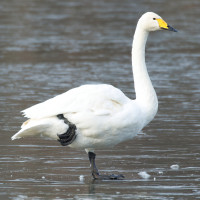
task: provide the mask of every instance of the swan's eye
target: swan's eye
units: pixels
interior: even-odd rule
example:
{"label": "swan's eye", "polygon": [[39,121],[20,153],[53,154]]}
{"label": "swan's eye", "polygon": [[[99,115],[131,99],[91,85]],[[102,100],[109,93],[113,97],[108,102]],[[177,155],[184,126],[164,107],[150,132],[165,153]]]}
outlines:
{"label": "swan's eye", "polygon": [[153,18],[153,20],[156,20],[156,18]]}

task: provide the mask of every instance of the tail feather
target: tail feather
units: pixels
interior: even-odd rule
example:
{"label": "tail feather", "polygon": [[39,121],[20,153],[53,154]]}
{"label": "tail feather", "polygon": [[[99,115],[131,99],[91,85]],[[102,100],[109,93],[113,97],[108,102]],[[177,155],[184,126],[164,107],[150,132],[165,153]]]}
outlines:
{"label": "tail feather", "polygon": [[10,138],[13,140],[18,139],[29,136],[37,135],[42,134],[44,129],[48,127],[45,125],[37,125],[39,126],[35,126],[28,128],[23,128]]}
{"label": "tail feather", "polygon": [[59,119],[56,117],[47,117],[49,118],[37,119],[30,119],[23,123],[21,127],[21,130],[11,137],[12,140],[18,139],[29,136],[42,135],[44,135],[54,139],[58,139],[58,135],[65,133],[68,130],[69,126],[68,124],[64,123],[64,121]]}

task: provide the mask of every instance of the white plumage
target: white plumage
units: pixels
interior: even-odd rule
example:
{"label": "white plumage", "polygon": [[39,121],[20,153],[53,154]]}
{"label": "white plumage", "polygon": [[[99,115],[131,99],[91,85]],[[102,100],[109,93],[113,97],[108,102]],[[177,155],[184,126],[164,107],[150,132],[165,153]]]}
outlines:
{"label": "white plumage", "polygon": [[[132,64],[136,96],[136,100],[132,100],[125,96],[122,91],[110,85],[105,84],[89,85],[84,85],[70,90],[53,98],[22,111],[25,117],[30,118],[22,126],[20,131],[13,136],[12,140],[27,136],[42,134],[50,137],[54,139],[58,139],[58,135],[65,133],[69,129],[69,125],[59,118],[58,115],[62,114],[63,117],[76,126],[76,137],[72,143],[68,146],[76,148],[84,148],[88,152],[92,152],[98,148],[110,148],[121,142],[131,139],[142,130],[142,128],[150,122],[154,117],[157,111],[158,105],[157,97],[147,71],[145,61],[145,45],[149,32],[164,29],[173,31],[177,31],[169,26],[161,17],[154,13],[148,12],[143,15],[138,22],[134,36],[132,51]],[[89,155],[93,177],[96,178],[100,176],[94,162],[95,154]]]}
{"label": "white plumage", "polygon": [[61,113],[71,122],[76,125],[78,133],[75,141],[69,146],[79,148],[104,148],[116,145],[120,142],[131,138],[140,131],[143,125],[140,115],[141,111],[136,101],[131,100],[124,95],[120,90],[110,85],[102,84],[97,85],[85,85],[72,89],[67,92],[57,96],[44,102],[31,107],[23,111],[22,111],[26,117],[31,119],[22,125],[22,129],[11,138],[14,139],[31,135],[42,134],[58,140],[57,134],[61,134],[65,132],[68,127],[63,121],[59,120],[56,116]]}

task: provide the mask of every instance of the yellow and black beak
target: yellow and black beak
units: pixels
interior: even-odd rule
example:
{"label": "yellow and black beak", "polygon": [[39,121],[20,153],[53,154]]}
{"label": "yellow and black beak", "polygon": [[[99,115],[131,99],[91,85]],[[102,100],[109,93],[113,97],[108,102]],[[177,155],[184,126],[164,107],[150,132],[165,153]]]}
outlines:
{"label": "yellow and black beak", "polygon": [[174,31],[172,32],[177,32],[177,30],[167,24],[164,20],[159,18],[160,19],[155,19],[157,20],[159,25],[161,29],[165,30]]}

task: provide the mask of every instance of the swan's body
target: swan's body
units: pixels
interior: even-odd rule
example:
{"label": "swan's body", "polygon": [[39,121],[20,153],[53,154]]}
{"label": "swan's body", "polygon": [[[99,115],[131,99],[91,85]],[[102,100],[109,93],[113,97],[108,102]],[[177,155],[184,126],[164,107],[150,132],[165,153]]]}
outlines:
{"label": "swan's body", "polygon": [[[142,128],[152,120],[156,114],[158,106],[157,97],[147,71],[145,61],[145,45],[149,32],[152,31],[163,29],[175,30],[166,24],[157,14],[149,12],[143,15],[138,22],[134,37],[132,49],[132,63],[136,95],[136,99],[132,100],[126,97],[122,91],[110,85],[103,84],[95,85],[85,85],[75,88],[44,102],[31,107],[23,111],[25,117],[30,118],[22,126],[21,130],[12,137],[12,140],[31,135],[42,134],[58,140],[60,134],[65,133],[69,128],[69,124],[64,121],[65,118],[76,127],[74,136],[70,143],[67,143],[70,147],[87,149],[85,150],[92,155],[89,155],[91,164],[93,167],[93,175],[96,179],[94,173],[98,174],[98,171],[94,172],[96,169],[93,156],[91,152],[98,148],[110,148],[121,142],[131,139],[142,130]],[[61,114],[63,115],[62,120],[57,116]]]}
{"label": "swan's body", "polygon": [[77,139],[69,146],[79,148],[87,148],[91,149],[111,147],[121,142],[132,138],[143,128],[145,121],[140,107],[137,101],[128,98],[118,89],[110,85],[98,84],[100,85],[85,85],[72,89],[67,92],[53,98],[40,104],[34,106],[23,111],[26,117],[32,119],[26,123],[28,124],[23,125],[21,131],[12,138],[14,139],[30,135],[34,135],[40,133],[55,139],[58,139],[58,135],[64,133],[68,127],[65,123],[57,118],[57,114],[64,113],[64,117],[77,126]]}

